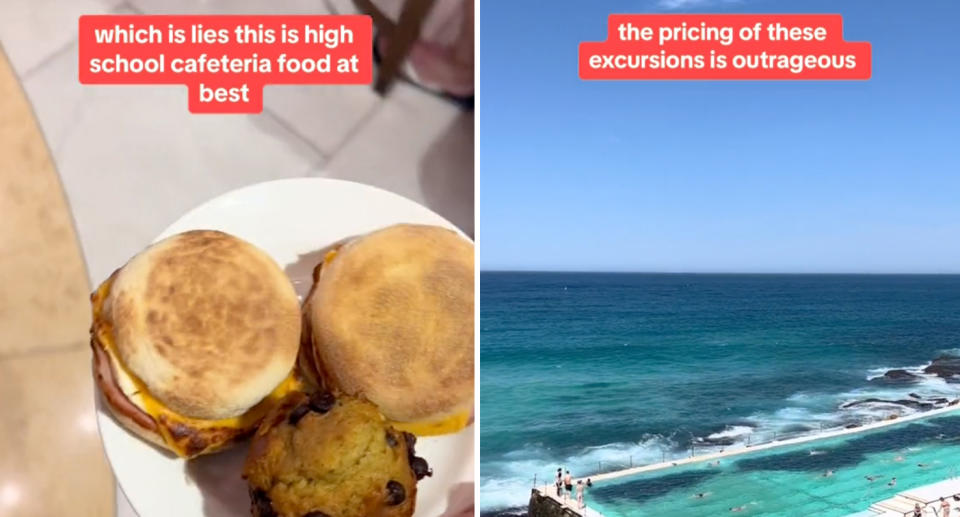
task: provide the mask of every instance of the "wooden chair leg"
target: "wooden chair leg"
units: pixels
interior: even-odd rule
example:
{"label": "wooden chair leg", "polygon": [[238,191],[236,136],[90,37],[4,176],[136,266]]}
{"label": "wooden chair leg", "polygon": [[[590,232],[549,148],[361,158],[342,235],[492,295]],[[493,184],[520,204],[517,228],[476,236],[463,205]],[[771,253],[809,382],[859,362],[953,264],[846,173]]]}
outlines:
{"label": "wooden chair leg", "polygon": [[378,27],[390,40],[380,65],[374,87],[378,93],[385,94],[394,80],[398,75],[402,64],[414,44],[419,38],[423,23],[434,4],[435,0],[406,0],[396,24],[388,23],[389,19],[369,0],[355,0],[355,3],[361,11],[371,15]]}
{"label": "wooden chair leg", "polygon": [[391,20],[370,0],[352,0],[357,9],[361,12],[371,16],[375,27],[380,31],[387,33],[392,33],[396,28],[396,24]]}

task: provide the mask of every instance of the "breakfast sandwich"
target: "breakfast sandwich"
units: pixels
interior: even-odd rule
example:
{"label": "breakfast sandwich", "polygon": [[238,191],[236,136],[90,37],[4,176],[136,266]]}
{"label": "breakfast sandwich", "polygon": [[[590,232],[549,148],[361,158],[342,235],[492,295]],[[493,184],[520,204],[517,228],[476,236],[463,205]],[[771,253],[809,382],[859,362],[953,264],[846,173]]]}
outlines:
{"label": "breakfast sandwich", "polygon": [[91,295],[93,318],[91,333],[94,379],[107,406],[122,426],[143,438],[184,458],[215,452],[251,434],[275,403],[299,386],[293,374],[300,340],[300,310],[295,290],[281,268],[266,253],[251,244],[226,233],[204,230],[181,233],[148,247],[113,274]]}
{"label": "breakfast sandwich", "polygon": [[376,405],[396,429],[419,435],[451,434],[467,426],[472,418],[474,378],[474,244],[450,230],[434,226],[403,224],[377,230],[334,248],[314,271],[314,286],[304,305],[304,327],[300,363],[304,375],[323,388],[365,399]]}

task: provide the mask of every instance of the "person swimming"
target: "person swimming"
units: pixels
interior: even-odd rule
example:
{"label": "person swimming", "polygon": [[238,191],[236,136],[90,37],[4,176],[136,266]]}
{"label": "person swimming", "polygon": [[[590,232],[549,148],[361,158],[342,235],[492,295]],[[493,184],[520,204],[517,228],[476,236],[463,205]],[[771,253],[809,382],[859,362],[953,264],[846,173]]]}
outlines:
{"label": "person swimming", "polygon": [[896,486],[896,477],[893,477],[889,483],[888,482],[888,486],[892,487]]}
{"label": "person swimming", "polygon": [[822,477],[829,477],[833,476],[834,472],[833,470],[826,470],[822,475]]}
{"label": "person swimming", "polygon": [[871,483],[878,479],[880,479],[884,476],[869,475],[871,476],[865,476],[865,480],[866,478]]}
{"label": "person swimming", "polygon": [[732,507],[728,510],[731,512],[740,512],[745,510],[746,509],[746,505],[740,505],[742,506]]}

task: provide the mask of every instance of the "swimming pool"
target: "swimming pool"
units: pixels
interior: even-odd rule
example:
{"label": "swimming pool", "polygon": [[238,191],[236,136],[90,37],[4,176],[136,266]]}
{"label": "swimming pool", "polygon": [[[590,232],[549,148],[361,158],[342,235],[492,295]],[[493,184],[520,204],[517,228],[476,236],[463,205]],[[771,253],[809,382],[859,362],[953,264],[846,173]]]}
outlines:
{"label": "swimming pool", "polygon": [[[665,515],[710,516],[733,514],[730,508],[741,508],[735,515],[844,517],[865,510],[872,504],[906,490],[957,476],[960,471],[960,416],[944,416],[910,422],[877,430],[741,455],[723,460],[717,466],[707,462],[693,463],[653,473],[640,474],[597,483],[587,494],[587,504],[608,517],[661,516]],[[895,476],[896,485],[888,484]]]}

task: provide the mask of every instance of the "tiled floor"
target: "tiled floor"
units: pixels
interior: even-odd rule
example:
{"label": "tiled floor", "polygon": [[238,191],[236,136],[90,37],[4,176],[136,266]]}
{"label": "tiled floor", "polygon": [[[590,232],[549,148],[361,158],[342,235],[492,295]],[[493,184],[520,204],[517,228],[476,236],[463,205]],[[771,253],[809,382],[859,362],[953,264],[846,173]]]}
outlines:
{"label": "tiled floor", "polygon": [[[355,180],[391,190],[433,208],[472,235],[473,231],[473,116],[444,101],[401,83],[384,99],[367,87],[275,86],[265,89],[265,113],[255,116],[189,115],[184,87],[82,86],[77,81],[76,40],[77,15],[108,13],[321,13],[350,9],[350,0],[37,0],[1,0],[0,5],[0,42],[25,92],[53,159],[51,163],[17,84],[0,68],[0,341],[0,516],[44,515],[99,516],[113,514],[114,485],[96,437],[86,335],[89,319],[85,293],[186,210],[209,198],[245,184],[287,177],[322,176]],[[120,516],[131,515],[121,498]]]}
{"label": "tiled floor", "polygon": [[[0,4],[0,41],[11,55],[51,149],[72,206],[91,282],[104,277],[187,209],[218,194],[249,183],[298,176],[327,176],[369,183],[403,195],[432,208],[472,235],[473,231],[473,116],[445,101],[402,83],[386,98],[380,98],[370,88],[346,86],[267,86],[264,113],[256,116],[218,115],[195,116],[187,113],[185,88],[173,86],[85,86],[78,84],[74,16],[36,15],[27,0],[10,0]],[[302,0],[275,2],[264,0],[138,0],[117,4],[102,0],[82,12],[147,13],[329,12],[329,5],[345,10],[344,1]],[[47,33],[72,36],[35,42],[32,35]],[[35,31],[23,28],[31,22],[41,25]],[[120,214],[138,213],[138,217],[116,217]]]}

